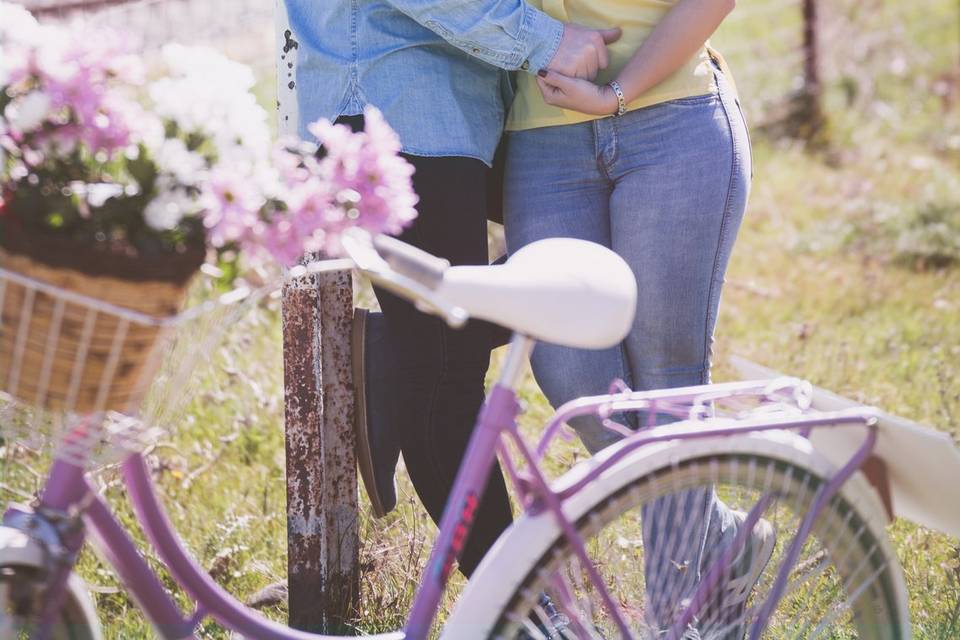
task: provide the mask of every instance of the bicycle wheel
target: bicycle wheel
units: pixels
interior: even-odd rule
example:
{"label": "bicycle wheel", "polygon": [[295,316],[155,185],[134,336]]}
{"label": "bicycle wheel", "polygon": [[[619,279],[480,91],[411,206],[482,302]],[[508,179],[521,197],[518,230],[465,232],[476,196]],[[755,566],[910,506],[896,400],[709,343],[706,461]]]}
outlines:
{"label": "bicycle wheel", "polygon": [[[716,560],[729,547],[733,561],[681,637],[740,640],[758,617],[800,523],[833,470],[802,438],[783,432],[651,446],[634,453],[566,502],[564,509],[585,541],[587,552],[634,638],[665,637],[687,607]],[[854,476],[823,510],[790,573],[786,588],[763,633],[763,638],[907,638],[910,634],[903,576],[887,541],[878,501],[862,477]],[[498,552],[482,564],[475,579],[479,582],[499,582],[509,596],[491,598],[490,584],[469,585],[464,597],[475,610],[499,611],[483,635],[498,638],[615,638],[623,635],[570,544],[547,513],[521,521],[498,546]],[[739,548],[734,546],[744,515],[763,499],[763,517]],[[450,620],[453,629],[469,629],[471,616],[458,609]],[[542,536],[535,544],[530,534]]]}
{"label": "bicycle wheel", "polygon": [[[32,567],[16,565],[1,565],[0,570],[0,640],[17,640],[29,638],[36,627],[36,618],[41,602],[43,587],[38,570]],[[58,617],[53,626],[51,640],[100,640],[99,629],[91,624],[83,607],[70,588],[65,595],[64,602]]]}

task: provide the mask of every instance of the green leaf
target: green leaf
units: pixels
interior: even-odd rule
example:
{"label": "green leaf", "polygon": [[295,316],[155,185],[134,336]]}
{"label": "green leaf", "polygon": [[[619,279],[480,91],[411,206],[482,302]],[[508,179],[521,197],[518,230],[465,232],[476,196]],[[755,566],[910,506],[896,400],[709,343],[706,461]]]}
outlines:
{"label": "green leaf", "polygon": [[136,158],[127,161],[127,169],[130,174],[138,184],[143,194],[147,194],[153,191],[158,173],[157,168],[145,146],[142,143],[138,148],[138,153]]}

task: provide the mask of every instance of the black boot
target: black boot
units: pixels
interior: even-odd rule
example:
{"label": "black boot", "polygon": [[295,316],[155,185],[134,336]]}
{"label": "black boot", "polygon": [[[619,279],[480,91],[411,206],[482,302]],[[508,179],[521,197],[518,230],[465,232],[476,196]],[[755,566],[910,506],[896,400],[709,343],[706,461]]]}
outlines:
{"label": "black boot", "polygon": [[392,393],[395,385],[391,384],[386,373],[392,369],[389,359],[391,351],[386,348],[386,328],[383,315],[358,308],[355,312],[353,324],[353,379],[356,405],[355,412],[356,454],[361,477],[371,503],[374,516],[379,518],[384,516],[395,508],[397,499],[394,477],[400,453],[400,444],[397,426],[391,420]]}

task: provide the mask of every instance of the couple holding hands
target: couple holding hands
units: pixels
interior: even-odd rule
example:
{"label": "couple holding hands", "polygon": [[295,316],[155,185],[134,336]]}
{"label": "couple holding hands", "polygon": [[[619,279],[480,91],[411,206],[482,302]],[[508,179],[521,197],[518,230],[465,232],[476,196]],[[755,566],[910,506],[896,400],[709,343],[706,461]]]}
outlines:
{"label": "couple holding hands", "polygon": [[[501,210],[509,253],[539,239],[561,236],[590,240],[615,250],[631,267],[638,281],[638,307],[631,334],[615,348],[593,352],[540,343],[531,359],[537,381],[554,407],[575,397],[605,393],[611,379],[622,378],[632,389],[645,390],[702,384],[709,381],[711,346],[725,271],[744,212],[751,181],[751,156],[747,131],[729,70],[707,40],[735,6],[730,0],[285,0],[292,27],[300,43],[297,79],[302,124],[324,117],[361,129],[366,105],[376,106],[400,137],[405,157],[413,164],[419,216],[400,239],[456,264],[487,263],[487,213]],[[396,503],[393,477],[400,450],[417,493],[433,519],[439,521],[484,396],[484,380],[491,348],[503,342],[500,330],[477,321],[457,332],[389,293],[376,292],[383,314],[359,314],[354,348],[363,374],[355,382],[361,407],[358,429],[362,475],[376,515],[387,513]],[[699,530],[687,546],[669,551],[676,566],[703,567],[705,552],[735,534],[742,517],[711,495],[691,501],[679,493],[652,504],[642,517],[658,517],[693,503],[699,506],[685,521]],[[458,566],[468,577],[512,518],[503,476],[497,471],[491,477]],[[589,452],[594,453],[619,438],[594,417],[581,417],[573,425]],[[769,546],[761,520],[747,549]],[[489,188],[497,147],[496,175],[499,188]]]}

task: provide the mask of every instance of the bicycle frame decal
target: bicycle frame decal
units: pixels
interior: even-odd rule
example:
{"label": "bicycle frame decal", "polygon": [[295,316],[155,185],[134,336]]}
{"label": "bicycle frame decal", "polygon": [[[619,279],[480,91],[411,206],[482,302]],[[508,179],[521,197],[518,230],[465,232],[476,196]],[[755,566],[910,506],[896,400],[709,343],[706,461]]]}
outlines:
{"label": "bicycle frame decal", "polygon": [[456,524],[450,549],[439,570],[438,580],[444,582],[448,579],[455,561],[460,555],[463,550],[467,536],[472,527],[476,510],[479,504],[479,500],[475,492],[470,492],[466,497],[464,505],[461,511],[460,519]]}
{"label": "bicycle frame decal", "polygon": [[[514,390],[497,383],[491,392],[481,412],[440,524],[440,532],[427,565],[434,568],[418,591],[405,629],[407,638],[419,640],[428,636],[429,630],[436,615],[452,566],[452,559],[457,556],[470,529],[469,524],[464,525],[469,510],[469,522],[472,523],[474,509],[481,499],[495,458],[498,442],[502,432],[515,427],[515,422],[520,410]],[[463,505],[462,511],[453,505]]]}

